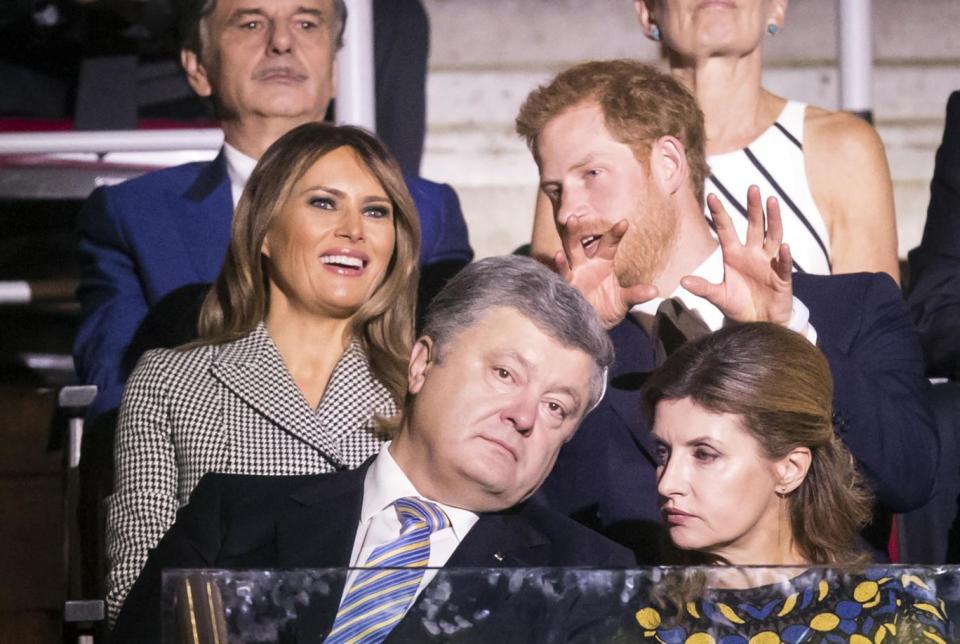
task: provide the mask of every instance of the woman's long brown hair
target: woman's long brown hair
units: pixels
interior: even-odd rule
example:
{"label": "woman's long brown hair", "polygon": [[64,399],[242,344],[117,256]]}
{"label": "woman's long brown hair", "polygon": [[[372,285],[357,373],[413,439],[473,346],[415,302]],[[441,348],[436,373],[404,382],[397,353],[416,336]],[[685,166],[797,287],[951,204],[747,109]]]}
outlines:
{"label": "woman's long brown hair", "polygon": [[232,221],[231,238],[224,264],[216,281],[204,300],[198,324],[199,344],[206,345],[232,341],[250,333],[266,316],[269,309],[268,269],[261,251],[264,239],[273,220],[289,196],[294,185],[318,159],[341,147],[349,147],[383,187],[392,203],[396,238],[393,254],[382,281],[368,301],[364,302],[353,317],[350,333],[362,343],[368,355],[373,373],[389,389],[398,405],[405,399],[407,363],[413,340],[418,273],[420,229],[416,210],[397,163],[379,140],[360,128],[309,122],[291,130],[267,149],[248,180]]}

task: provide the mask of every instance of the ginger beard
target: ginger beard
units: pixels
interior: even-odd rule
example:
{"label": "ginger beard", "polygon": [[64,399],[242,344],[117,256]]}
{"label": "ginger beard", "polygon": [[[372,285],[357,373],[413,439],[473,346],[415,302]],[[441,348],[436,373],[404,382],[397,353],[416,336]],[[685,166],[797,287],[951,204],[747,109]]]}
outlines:
{"label": "ginger beard", "polygon": [[614,260],[614,270],[620,285],[625,288],[639,284],[655,284],[672,252],[677,240],[678,232],[678,215],[676,207],[657,188],[654,182],[647,178],[646,203],[637,203],[628,228],[618,247]]}

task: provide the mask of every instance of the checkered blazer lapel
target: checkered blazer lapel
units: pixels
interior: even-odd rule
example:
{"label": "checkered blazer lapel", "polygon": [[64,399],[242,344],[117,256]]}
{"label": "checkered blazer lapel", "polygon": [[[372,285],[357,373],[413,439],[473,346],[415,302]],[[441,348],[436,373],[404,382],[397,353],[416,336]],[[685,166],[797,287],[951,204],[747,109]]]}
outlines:
{"label": "checkered blazer lapel", "polygon": [[[393,402],[385,388],[374,378],[361,348],[352,344],[335,368],[318,411],[310,407],[291,376],[263,324],[248,336],[224,345],[214,360],[211,369],[214,376],[234,394],[278,426],[321,452],[340,467],[356,467],[352,457],[341,453],[340,441],[348,434],[365,426],[370,406],[351,402],[369,400],[371,395],[379,396],[376,412],[386,415],[395,413]],[[378,440],[371,434],[370,441]]]}

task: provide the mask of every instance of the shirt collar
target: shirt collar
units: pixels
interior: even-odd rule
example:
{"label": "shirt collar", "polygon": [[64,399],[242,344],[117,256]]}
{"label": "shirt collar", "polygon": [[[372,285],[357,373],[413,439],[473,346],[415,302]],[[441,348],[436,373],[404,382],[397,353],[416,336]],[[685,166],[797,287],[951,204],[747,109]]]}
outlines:
{"label": "shirt collar", "polygon": [[478,519],[478,515],[468,510],[451,506],[429,499],[418,492],[412,483],[391,455],[389,449],[391,442],[386,442],[368,470],[365,478],[360,520],[362,526],[367,523],[377,514],[401,498],[412,496],[434,503],[443,509],[449,519],[458,542],[462,540]]}
{"label": "shirt collar", "polygon": [[[707,300],[695,295],[679,285],[668,297],[679,299],[688,309],[697,312],[712,332],[722,328],[724,321],[723,313],[715,306]],[[724,273],[722,252],[719,246],[690,274],[694,276],[701,277],[712,283],[720,283],[723,279]],[[658,297],[632,307],[630,314],[649,332],[652,325],[652,321],[656,314],[659,306],[666,298]]]}
{"label": "shirt collar", "polygon": [[256,165],[257,160],[244,154],[228,143],[224,141],[224,152],[226,163],[227,174],[231,184],[231,194],[234,207],[236,207],[247,181]]}

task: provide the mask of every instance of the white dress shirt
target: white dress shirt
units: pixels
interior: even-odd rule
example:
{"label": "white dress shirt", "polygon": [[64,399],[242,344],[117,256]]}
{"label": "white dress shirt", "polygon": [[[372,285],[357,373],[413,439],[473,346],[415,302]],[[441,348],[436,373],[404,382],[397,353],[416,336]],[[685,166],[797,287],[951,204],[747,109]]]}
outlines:
{"label": "white dress shirt", "polygon": [[[430,554],[429,561],[414,598],[427,586],[436,574],[438,568],[442,568],[479,518],[475,513],[431,500],[419,493],[390,454],[388,441],[383,447],[366,473],[360,519],[350,560],[350,567],[362,566],[375,548],[400,536],[401,524],[393,503],[402,497],[417,497],[434,503],[442,509],[450,520],[451,526],[434,532],[430,536]],[[341,603],[358,573],[355,569],[348,574]]]}
{"label": "white dress shirt", "polygon": [[[679,284],[668,297],[678,299],[692,312],[696,313],[712,332],[723,327],[726,320],[722,312],[709,301],[690,292]],[[721,283],[724,276],[724,269],[722,251],[719,245],[690,275],[703,278],[712,283]],[[817,334],[812,324],[805,323],[809,314],[804,304],[794,295],[793,300],[793,311],[788,325],[792,330],[805,329],[800,333],[816,346]],[[659,305],[667,298],[658,297],[634,306],[629,313],[650,334]]]}
{"label": "white dress shirt", "polygon": [[224,152],[228,177],[231,185],[231,195],[234,208],[236,208],[245,186],[257,162],[257,160],[244,154],[228,143],[224,142]]}

